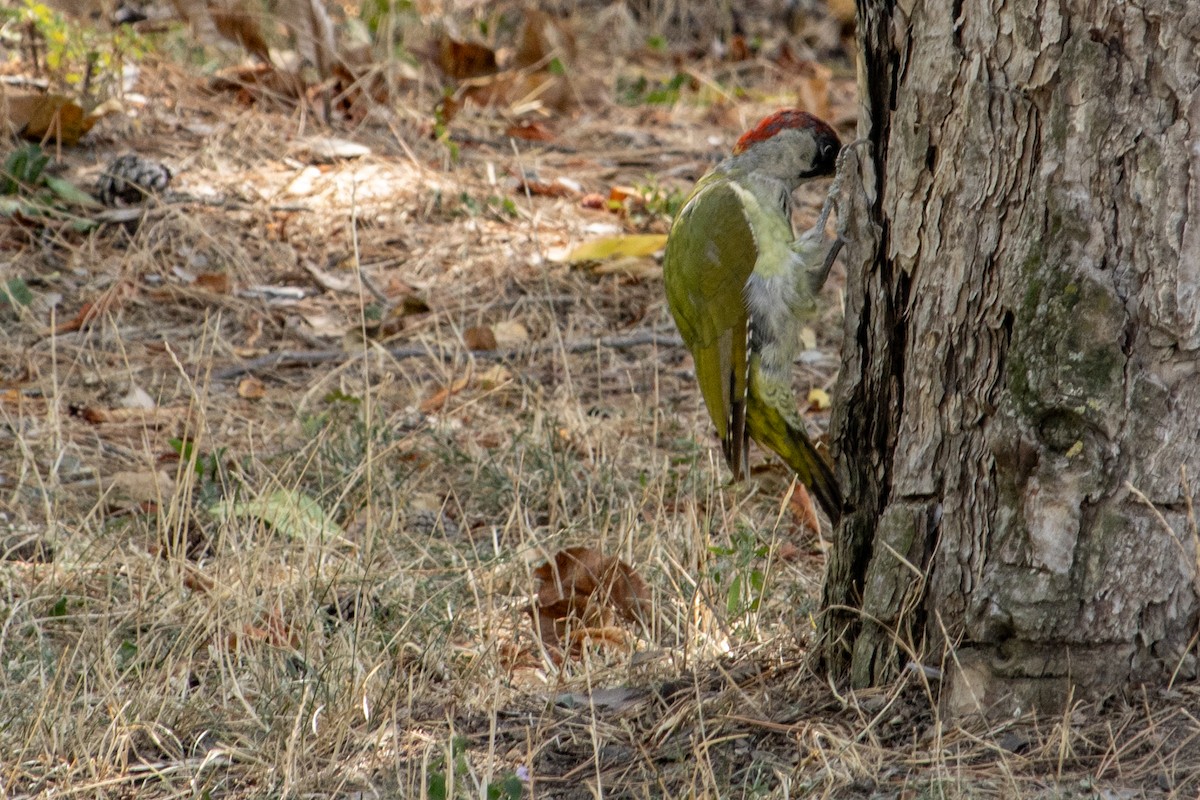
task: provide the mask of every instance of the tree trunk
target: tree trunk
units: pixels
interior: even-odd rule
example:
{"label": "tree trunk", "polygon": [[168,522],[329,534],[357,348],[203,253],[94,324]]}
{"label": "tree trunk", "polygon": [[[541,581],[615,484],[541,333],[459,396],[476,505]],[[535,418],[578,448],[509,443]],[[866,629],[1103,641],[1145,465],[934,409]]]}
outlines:
{"label": "tree trunk", "polygon": [[1073,697],[1105,695],[1139,683],[1194,676],[1198,609],[1197,536],[1188,477],[1200,473],[1200,3],[1189,0],[859,0],[861,135],[869,139],[842,210],[849,233],[844,356],[833,427],[842,475],[855,508],[837,532],[826,581],[820,652],[826,669],[860,687],[888,680],[911,659],[946,670],[942,701],[959,713],[978,707],[1049,708]]}

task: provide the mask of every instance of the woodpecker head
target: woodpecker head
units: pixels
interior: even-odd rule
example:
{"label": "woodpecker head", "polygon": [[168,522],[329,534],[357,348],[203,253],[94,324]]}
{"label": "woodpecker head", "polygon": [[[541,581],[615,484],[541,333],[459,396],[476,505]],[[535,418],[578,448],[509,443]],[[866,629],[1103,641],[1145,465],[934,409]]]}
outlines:
{"label": "woodpecker head", "polygon": [[804,111],[789,109],[779,111],[761,120],[756,126],[741,136],[734,147],[732,160],[737,167],[746,171],[760,173],[781,181],[791,190],[810,179],[834,174],[841,144],[834,130],[822,120]]}

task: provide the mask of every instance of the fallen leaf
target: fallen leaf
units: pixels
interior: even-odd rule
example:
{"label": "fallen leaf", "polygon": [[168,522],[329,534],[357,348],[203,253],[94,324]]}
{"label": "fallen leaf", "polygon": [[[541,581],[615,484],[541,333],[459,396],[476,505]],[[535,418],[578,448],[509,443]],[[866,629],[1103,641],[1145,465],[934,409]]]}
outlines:
{"label": "fallen leaf", "polygon": [[87,193],[68,181],[54,176],[46,175],[43,179],[47,187],[62,200],[67,203],[87,208],[98,209],[103,208],[103,204]]}
{"label": "fallen leaf", "polygon": [[227,39],[237,42],[249,53],[264,64],[270,64],[269,48],[254,18],[241,9],[226,8],[222,9],[212,6],[207,6],[218,31]]}
{"label": "fallen leaf", "polygon": [[728,51],[727,60],[734,62],[739,62],[751,59],[751,51],[744,35],[737,34],[731,38]]}
{"label": "fallen leaf", "polygon": [[478,351],[492,351],[496,350],[498,345],[495,334],[489,326],[483,325],[479,326],[473,326],[465,330],[463,336],[464,342],[468,349]]}
{"label": "fallen leaf", "polygon": [[127,409],[132,409],[149,410],[154,409],[157,405],[152,397],[143,389],[139,386],[133,385],[125,396],[120,401],[120,406]]}
{"label": "fallen leaf", "polygon": [[570,653],[577,653],[584,643],[591,642],[625,647],[629,644],[625,632],[613,626],[618,619],[643,626],[649,624],[651,599],[647,585],[632,568],[618,559],[587,547],[572,547],[557,552],[552,560],[538,567],[533,574],[538,599],[529,609],[545,646],[553,650],[562,649],[565,642]]}
{"label": "fallen leaf", "polygon": [[820,533],[820,524],[816,509],[810,494],[804,484],[798,481],[793,481],[794,490],[788,498],[788,508],[796,522],[803,527],[815,532]]}
{"label": "fallen leaf", "polygon": [[520,39],[513,62],[516,67],[529,68],[547,65],[552,59],[557,62],[556,69],[565,70],[567,65],[576,59],[577,47],[575,38],[567,23],[537,9],[529,9],[525,13]]}
{"label": "fallen leaf", "polygon": [[567,262],[576,263],[591,261],[598,261],[619,256],[628,257],[650,256],[665,248],[667,238],[666,234],[633,234],[600,238],[582,244],[567,255]]}
{"label": "fallen leaf", "polygon": [[184,407],[168,408],[155,407],[151,408],[131,407],[121,407],[109,408],[89,406],[75,409],[72,412],[91,424],[130,424],[156,426],[175,422],[186,413]]}
{"label": "fallen leaf", "polygon": [[251,376],[242,379],[239,383],[237,389],[238,396],[247,399],[256,400],[261,399],[266,396],[266,388],[264,383],[256,377]]}
{"label": "fallen leaf", "polygon": [[645,207],[646,201],[644,194],[635,187],[623,186],[618,185],[611,187],[607,207],[611,210],[618,210],[628,212],[640,209]]}
{"label": "fallen leaf", "polygon": [[784,541],[779,544],[776,553],[776,557],[781,561],[790,563],[795,561],[801,556],[801,549],[792,542]]}
{"label": "fallen leaf", "polygon": [[495,51],[481,44],[457,40],[444,34],[438,42],[438,67],[448,76],[459,80],[493,74],[498,70]]}
{"label": "fallen leaf", "polygon": [[300,638],[294,627],[283,620],[281,610],[276,610],[266,616],[261,625],[244,624],[240,633],[230,633],[226,638],[226,647],[231,651],[237,651],[244,641],[260,641],[277,648],[284,649],[297,649],[300,644]]}
{"label": "fallen leaf", "polygon": [[174,481],[165,471],[153,470],[143,471],[119,471],[103,478],[103,484],[111,502],[122,504],[148,502],[160,502],[171,496],[174,490]]}
{"label": "fallen leaf", "polygon": [[538,141],[545,142],[554,140],[556,135],[540,122],[524,120],[506,129],[505,135],[514,138],[529,141]]}
{"label": "fallen leaf", "polygon": [[406,315],[416,315],[430,312],[431,308],[425,300],[416,294],[406,293],[403,297],[399,305],[400,310]]}
{"label": "fallen leaf", "polygon": [[5,120],[6,126],[25,139],[36,142],[50,140],[68,146],[74,146],[81,137],[89,131],[96,121],[96,117],[86,116],[79,105],[66,96],[57,94],[35,94],[11,95],[5,94],[1,100],[6,111]]}
{"label": "fallen leaf", "polygon": [[231,279],[229,273],[225,272],[205,272],[197,275],[195,279],[195,286],[215,294],[229,294],[231,290]]}
{"label": "fallen leaf", "polygon": [[280,489],[258,497],[243,501],[225,500],[211,506],[209,510],[218,520],[225,521],[247,517],[257,519],[290,539],[309,542],[314,544],[335,543],[354,546],[345,536],[341,527],[329,517],[316,501],[300,492],[287,489]]}
{"label": "fallen leaf", "polygon": [[80,330],[90,324],[97,319],[118,309],[137,293],[137,286],[127,281],[120,281],[101,294],[94,302],[85,302],[74,318],[51,329],[47,335],[59,335]]}
{"label": "fallen leaf", "polygon": [[305,92],[305,85],[297,75],[276,69],[272,64],[257,63],[250,65],[240,65],[220,70],[209,79],[208,90],[213,93],[228,93],[234,95],[234,101],[240,105],[249,106],[255,104],[261,97],[269,100],[288,99],[299,99]]}
{"label": "fallen leaf", "polygon": [[498,346],[505,347],[513,347],[528,342],[530,337],[527,329],[522,323],[511,320],[496,322],[492,327]]}
{"label": "fallen leaf", "polygon": [[419,410],[426,414],[437,412],[442,410],[450,398],[464,390],[470,383],[470,374],[456,379],[448,386],[443,387],[427,398],[419,406]]}
{"label": "fallen leaf", "polygon": [[306,152],[315,159],[328,162],[339,160],[360,158],[371,154],[372,150],[368,146],[348,140],[335,137],[311,137],[299,143],[297,148]]}
{"label": "fallen leaf", "polygon": [[512,186],[515,192],[519,194],[527,193],[534,196],[541,196],[553,198],[571,196],[579,193],[580,187],[575,182],[562,178],[557,178],[551,181],[544,181],[528,178],[523,179],[517,179],[512,182]]}
{"label": "fallen leaf", "polygon": [[809,391],[807,398],[810,409],[819,411],[828,409],[831,404],[830,396],[825,390],[818,388],[814,388]]}

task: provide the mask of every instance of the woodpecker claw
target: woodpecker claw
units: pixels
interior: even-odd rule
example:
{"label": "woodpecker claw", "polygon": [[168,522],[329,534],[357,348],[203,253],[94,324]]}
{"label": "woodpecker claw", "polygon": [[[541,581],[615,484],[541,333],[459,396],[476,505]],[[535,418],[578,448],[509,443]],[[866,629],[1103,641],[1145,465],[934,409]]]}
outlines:
{"label": "woodpecker claw", "polygon": [[812,292],[816,293],[824,284],[840,251],[845,243],[844,239],[838,236],[831,244],[819,269],[812,272],[809,277]]}

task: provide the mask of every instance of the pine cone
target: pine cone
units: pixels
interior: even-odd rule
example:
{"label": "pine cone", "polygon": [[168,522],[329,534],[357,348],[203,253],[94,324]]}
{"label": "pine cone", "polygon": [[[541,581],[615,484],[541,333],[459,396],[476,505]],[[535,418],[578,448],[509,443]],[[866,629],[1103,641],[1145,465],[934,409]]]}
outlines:
{"label": "pine cone", "polygon": [[104,205],[114,207],[140,204],[145,202],[149,196],[163,191],[167,188],[172,176],[171,171],[162,163],[144,158],[136,154],[130,153],[121,156],[112,161],[99,178],[97,192],[99,198]]}

